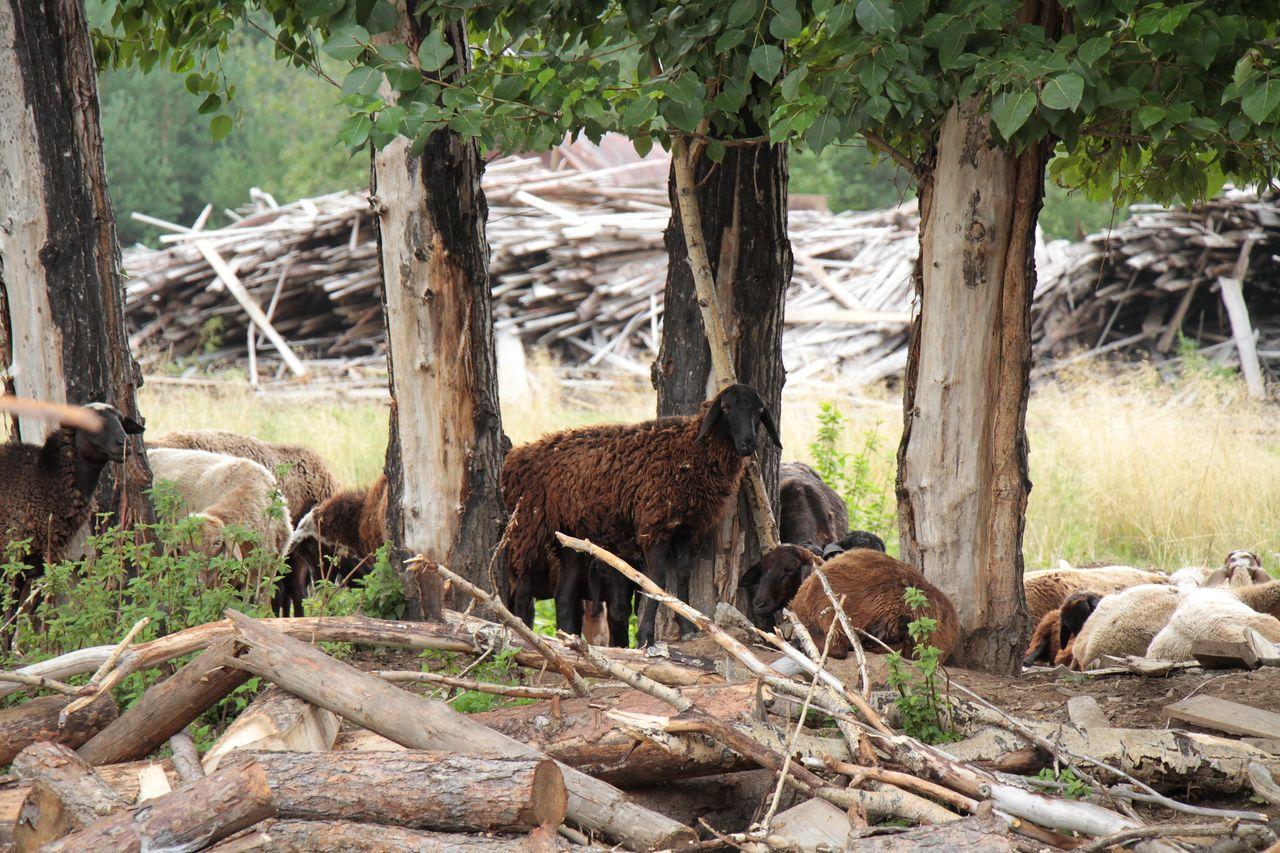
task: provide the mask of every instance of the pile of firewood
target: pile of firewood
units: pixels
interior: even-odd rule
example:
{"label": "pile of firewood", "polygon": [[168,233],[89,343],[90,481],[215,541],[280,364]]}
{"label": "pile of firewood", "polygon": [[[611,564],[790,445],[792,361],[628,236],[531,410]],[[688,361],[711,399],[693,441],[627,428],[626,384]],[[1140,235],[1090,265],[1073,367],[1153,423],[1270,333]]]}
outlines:
{"label": "pile of firewood", "polygon": [[[1173,839],[1232,836],[1253,847],[1276,840],[1260,812],[1187,806],[1159,792],[1196,786],[1204,790],[1272,792],[1280,757],[1235,741],[1183,732],[1039,724],[1015,720],[962,688],[951,713],[968,740],[935,748],[897,731],[861,665],[861,685],[846,684],[824,667],[825,655],[796,624],[796,647],[778,635],[753,634],[783,654],[787,665],[768,665],[739,637],[673,598],[611,555],[567,537],[561,541],[612,563],[668,607],[694,620],[727,653],[724,661],[590,647],[575,638],[536,638],[488,595],[427,560],[419,560],[499,615],[508,627],[448,610],[442,623],[387,622],[359,617],[255,620],[239,614],[144,643],[82,650],[0,675],[0,696],[36,686],[69,694],[35,699],[0,712],[0,748],[14,772],[0,788],[0,831],[17,850],[436,850],[711,849],[718,839],[699,841],[693,828],[623,790],[759,766],[776,779],[752,826],[701,827],[728,846],[746,850],[911,850],[919,843],[938,849],[1097,850],[1136,839],[1153,839],[1154,849],[1174,850]],[[458,652],[479,656],[510,649],[519,665],[567,674],[566,688],[487,685],[429,673],[363,672],[319,650],[322,641]],[[184,728],[254,674],[270,684],[203,755],[197,754]],[[542,701],[468,717],[392,682],[426,680]],[[1057,762],[1106,795],[1097,802],[1078,802],[1040,792],[1016,775]],[[195,653],[200,653],[118,715],[109,690],[128,675]],[[1175,825],[1148,825],[1129,804],[1196,815]],[[838,736],[807,728],[803,710],[815,709],[834,723]],[[868,820],[904,820],[915,829],[876,828]],[[91,671],[87,685],[71,687],[64,679]]]}
{"label": "pile of firewood", "polygon": [[[223,363],[276,354],[259,331],[251,332],[246,300],[252,301],[291,350],[313,359],[350,359],[385,352],[376,240],[367,192],[334,194],[280,206],[268,195],[256,193],[252,209],[227,228],[204,230],[205,216],[190,228],[136,215],[168,229],[161,252],[138,247],[125,252],[127,313],[132,330],[131,343],[144,366],[179,357]],[[517,335],[528,347],[547,347],[564,364],[621,369],[645,375],[658,343],[667,260],[662,237],[671,215],[666,187],[652,183],[652,162],[590,170],[546,168],[537,158],[507,158],[488,165],[484,182],[489,211],[487,229],[496,329]],[[855,365],[858,377],[870,381],[902,370],[911,298],[909,278],[916,252],[916,212],[911,202],[896,210],[837,215],[816,211],[793,211],[789,221],[797,267],[787,301],[785,347],[788,369],[799,375]]]}

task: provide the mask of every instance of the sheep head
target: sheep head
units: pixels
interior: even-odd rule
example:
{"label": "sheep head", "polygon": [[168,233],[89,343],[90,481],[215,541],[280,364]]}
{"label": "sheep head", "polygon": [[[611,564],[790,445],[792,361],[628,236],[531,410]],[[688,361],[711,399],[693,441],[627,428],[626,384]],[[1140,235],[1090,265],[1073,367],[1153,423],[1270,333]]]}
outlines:
{"label": "sheep head", "polygon": [[863,549],[870,549],[885,553],[886,549],[884,541],[875,534],[865,531],[855,530],[848,533],[838,541],[828,544],[822,552],[823,559],[829,559],[848,550]]}
{"label": "sheep head", "polygon": [[1091,592],[1078,590],[1069,594],[1064,601],[1060,609],[1059,636],[1059,649],[1066,649],[1070,641],[1081,629],[1085,622],[1095,609],[1100,601],[1100,596]]}
{"label": "sheep head", "polygon": [[[791,602],[802,583],[822,560],[803,546],[783,544],[764,554],[758,567],[758,578],[751,602],[752,619],[758,626],[771,625],[773,615]],[[744,583],[748,583],[755,578],[750,571],[743,579]]]}
{"label": "sheep head", "polygon": [[124,462],[128,436],[141,434],[144,428],[134,420],[124,415],[112,405],[104,403],[91,403],[84,407],[96,413],[102,423],[98,431],[78,427],[75,432],[75,441],[76,451],[93,462]]}
{"label": "sheep head", "polygon": [[721,435],[740,456],[750,456],[756,449],[756,431],[762,423],[776,446],[782,447],[776,423],[759,394],[748,385],[736,384],[725,389],[712,401],[708,410],[703,417],[696,440],[702,443],[714,430],[719,429]]}

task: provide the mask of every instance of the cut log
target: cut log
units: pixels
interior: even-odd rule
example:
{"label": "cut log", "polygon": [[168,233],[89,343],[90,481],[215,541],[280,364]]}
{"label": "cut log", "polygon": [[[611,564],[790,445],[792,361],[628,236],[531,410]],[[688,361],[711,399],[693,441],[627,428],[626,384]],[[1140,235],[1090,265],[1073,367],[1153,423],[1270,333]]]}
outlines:
{"label": "cut log", "polygon": [[1200,695],[1165,706],[1163,710],[1166,716],[1230,733],[1265,738],[1280,738],[1280,714],[1211,696]]}
{"label": "cut log", "polygon": [[21,814],[14,831],[15,848],[19,851],[35,851],[69,833],[83,828],[109,814],[126,806],[127,802],[82,759],[64,745],[41,741],[28,747],[13,760],[15,775],[32,786],[21,808]]}
{"label": "cut log", "polygon": [[841,849],[852,853],[918,853],[922,851],[980,850],[986,853],[1011,853],[1022,848],[1009,834],[1003,821],[989,814],[985,816],[974,816],[940,826],[920,827],[890,836],[863,838],[850,837]]}
{"label": "cut log", "polygon": [[172,792],[173,787],[169,782],[167,775],[159,764],[149,763],[139,771],[139,791],[137,800],[139,803],[160,797]]}
{"label": "cut log", "polygon": [[1247,745],[1274,755],[1280,755],[1280,739],[1270,738],[1258,738],[1246,737],[1241,739],[1241,742]]}
{"label": "cut log", "polygon": [[206,753],[202,762],[205,773],[210,773],[217,769],[226,755],[237,750],[324,752],[332,749],[339,727],[339,718],[330,711],[315,706],[277,688],[261,693],[236,719]]}
{"label": "cut log", "polygon": [[[466,718],[443,703],[419,697],[366,674],[306,644],[283,635],[235,611],[227,611],[239,636],[250,650],[233,662],[301,697],[411,748],[444,750],[498,757],[545,757],[540,752]],[[587,829],[619,840],[636,849],[655,850],[695,841],[697,837],[690,829],[630,802],[620,790],[564,765],[560,766],[569,792],[568,818]]]}
{"label": "cut log", "polygon": [[208,849],[212,853],[347,853],[356,849],[366,853],[469,853],[550,853],[571,848],[542,833],[519,837],[482,837],[421,831],[395,826],[372,827],[364,823],[344,821],[272,820],[265,822],[246,837],[229,840]]}
{"label": "cut log", "polygon": [[102,694],[89,705],[71,714],[64,723],[59,723],[59,714],[74,698],[63,696],[49,696],[37,698],[0,712],[0,765],[10,764],[16,755],[31,744],[40,741],[54,741],[75,749],[116,719],[118,712],[115,702],[109,694]]}
{"label": "cut log", "polygon": [[814,853],[823,845],[822,849],[843,850],[852,827],[850,817],[843,811],[825,800],[815,798],[806,801],[775,816],[769,825],[769,839],[771,847],[778,849],[794,849],[803,853]]}
{"label": "cut log", "polygon": [[119,851],[123,853],[166,850],[197,850],[274,815],[265,772],[251,764],[220,771],[170,794],[114,814],[43,848],[44,853],[67,853],[71,851]]}
{"label": "cut log", "polygon": [[1067,703],[1068,715],[1074,725],[1083,730],[1111,727],[1111,722],[1095,698],[1088,695],[1083,694],[1070,697]]}
{"label": "cut log", "polygon": [[172,736],[169,740],[173,764],[184,784],[195,781],[205,775],[197,748],[191,735],[185,730]]}
{"label": "cut log", "polygon": [[110,764],[143,758],[165,743],[169,737],[181,731],[207,709],[248,679],[247,672],[224,665],[224,660],[235,652],[235,642],[228,638],[216,642],[169,678],[152,686],[120,717],[79,748],[79,754],[93,765]]}
{"label": "cut log", "polygon": [[557,827],[564,819],[567,800],[563,777],[551,759],[493,758],[433,751],[314,753],[243,752],[229,759],[228,766],[256,763],[266,773],[277,815],[282,819],[351,820],[449,832],[526,832],[544,823]]}
{"label": "cut log", "polygon": [[[621,788],[748,768],[754,765],[731,750],[702,738],[683,736],[689,748],[683,755],[674,755],[648,741],[638,741],[603,713],[603,709],[649,714],[669,714],[669,706],[638,691],[626,690],[611,696],[597,689],[592,699],[561,700],[557,716],[546,703],[511,707],[476,714],[470,718],[535,748],[568,765]],[[754,718],[756,688],[754,683],[686,689],[681,692],[702,710],[729,722],[745,722]]]}

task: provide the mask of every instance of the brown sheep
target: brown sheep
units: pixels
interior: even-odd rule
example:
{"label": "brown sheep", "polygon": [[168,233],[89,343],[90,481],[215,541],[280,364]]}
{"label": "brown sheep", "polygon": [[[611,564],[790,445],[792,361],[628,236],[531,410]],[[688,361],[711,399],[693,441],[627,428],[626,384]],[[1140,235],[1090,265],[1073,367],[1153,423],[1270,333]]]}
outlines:
{"label": "brown sheep", "polygon": [[1047,613],[1060,607],[1071,592],[1082,589],[1101,595],[1122,590],[1139,584],[1168,583],[1168,575],[1161,572],[1152,572],[1124,566],[1108,566],[1094,569],[1053,569],[1028,573],[1023,580],[1029,618],[1037,624]]}
{"label": "brown sheep", "polygon": [[306,539],[315,537],[322,549],[336,550],[341,556],[364,562],[388,539],[386,519],[388,481],[385,474],[380,474],[367,489],[350,489],[335,493],[298,522],[291,545],[295,549]]}
{"label": "brown sheep", "polygon": [[848,526],[847,508],[843,499],[809,465],[798,462],[788,462],[781,465],[779,471],[779,533],[782,543],[813,544],[819,551],[845,534]]}
{"label": "brown sheep", "polygon": [[1060,608],[1044,615],[1036,627],[1029,644],[1022,663],[1025,668],[1040,662],[1056,662],[1064,650],[1068,651],[1066,663],[1070,663],[1069,651],[1076,635],[1099,602],[1100,596],[1088,591],[1075,591],[1068,596]]}
{"label": "brown sheep", "polygon": [[[914,644],[908,632],[908,624],[922,615],[938,621],[929,643],[941,651],[940,662],[948,658],[959,639],[959,621],[954,607],[945,594],[926,580],[922,573],[907,564],[875,550],[859,549],[840,554],[821,567],[837,598],[844,594],[844,610],[853,628],[860,629],[907,656],[913,652]],[[831,603],[815,573],[802,583],[790,606],[821,648],[835,619]],[[929,603],[921,611],[912,611],[903,598],[907,587],[915,587],[924,593]],[[830,658],[841,659],[847,656],[849,643],[842,630],[830,639]],[[883,651],[877,643],[864,644],[868,651]]]}
{"label": "brown sheep", "polygon": [[[687,558],[693,538],[716,524],[736,495],[747,459],[756,449],[756,432],[761,423],[780,447],[776,424],[758,393],[747,385],[734,385],[721,392],[699,415],[662,418],[635,424],[611,424],[561,431],[514,449],[507,455],[502,472],[503,499],[509,511],[520,510],[509,539],[510,607],[528,623],[532,622],[534,598],[556,597],[558,628],[575,634],[581,630],[582,590],[586,589],[590,561],[576,551],[559,547],[555,532],[588,539],[614,552],[631,548],[640,551],[647,574],[687,602],[691,567]],[[656,609],[648,598],[642,605],[638,639],[641,646],[653,643]],[[609,607],[610,635],[624,637],[630,609]],[[693,636],[694,624],[680,618],[681,635]]]}

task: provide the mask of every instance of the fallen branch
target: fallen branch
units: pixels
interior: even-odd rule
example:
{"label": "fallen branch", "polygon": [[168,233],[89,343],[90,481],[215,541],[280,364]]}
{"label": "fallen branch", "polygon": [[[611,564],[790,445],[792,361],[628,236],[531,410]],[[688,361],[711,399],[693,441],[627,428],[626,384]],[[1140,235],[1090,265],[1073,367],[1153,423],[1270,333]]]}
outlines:
{"label": "fallen branch", "polygon": [[1099,853],[1111,847],[1146,838],[1207,837],[1231,836],[1242,832],[1248,825],[1231,822],[1224,824],[1166,824],[1131,828],[1095,839],[1076,848],[1075,853]]}
{"label": "fallen branch", "polygon": [[95,698],[90,705],[63,720],[63,711],[69,700],[63,696],[40,697],[0,711],[0,766],[11,762],[18,753],[36,741],[53,741],[75,749],[111,723],[119,715],[113,696],[105,695]]}
{"label": "fallen branch", "polygon": [[373,670],[369,674],[390,682],[405,682],[424,683],[514,698],[524,698],[543,699],[555,697],[568,698],[575,695],[573,691],[563,688],[520,685],[505,685],[483,682],[430,672],[408,671],[385,671]]}

